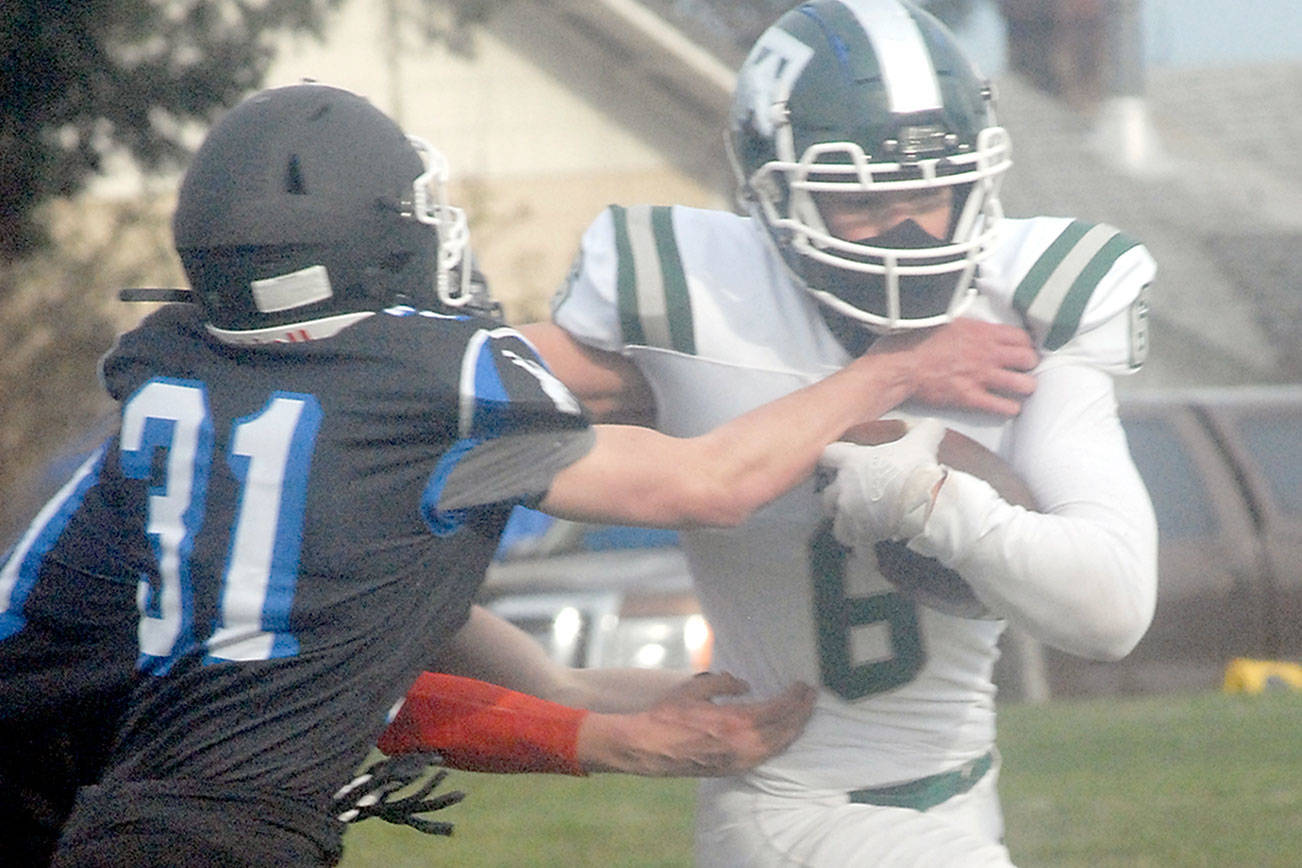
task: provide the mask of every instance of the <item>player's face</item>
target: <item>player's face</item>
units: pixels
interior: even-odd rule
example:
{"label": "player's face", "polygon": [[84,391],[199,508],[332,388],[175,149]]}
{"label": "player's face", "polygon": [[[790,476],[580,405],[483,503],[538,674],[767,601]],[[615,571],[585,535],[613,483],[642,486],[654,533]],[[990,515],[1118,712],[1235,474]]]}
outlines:
{"label": "player's face", "polygon": [[846,241],[859,242],[875,237],[908,220],[913,220],[928,234],[940,241],[947,237],[954,193],[950,186],[923,189],[883,192],[819,192],[816,197],[818,208],[831,235]]}

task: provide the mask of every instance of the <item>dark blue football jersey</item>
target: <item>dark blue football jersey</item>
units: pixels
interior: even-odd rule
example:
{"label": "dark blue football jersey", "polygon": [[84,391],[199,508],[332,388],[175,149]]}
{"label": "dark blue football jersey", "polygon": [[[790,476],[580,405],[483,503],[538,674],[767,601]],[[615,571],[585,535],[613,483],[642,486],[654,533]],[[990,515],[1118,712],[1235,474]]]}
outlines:
{"label": "dark blue football jersey", "polygon": [[[121,427],[69,482],[0,565],[0,645],[20,639],[41,579],[57,572],[64,584],[111,582],[136,589],[136,679],[105,782],[169,778],[282,791],[319,806],[349,777],[385,724],[385,714],[446,638],[464,622],[511,506],[540,499],[552,475],[590,449],[591,433],[579,405],[517,332],[487,321],[398,308],[369,316],[326,339],[251,348],[225,345],[207,333],[197,307],[174,305],[160,309],[120,340],[101,365],[104,385],[121,406]],[[518,481],[479,470],[486,446],[514,442]],[[447,508],[449,479],[458,482],[454,508]]]}

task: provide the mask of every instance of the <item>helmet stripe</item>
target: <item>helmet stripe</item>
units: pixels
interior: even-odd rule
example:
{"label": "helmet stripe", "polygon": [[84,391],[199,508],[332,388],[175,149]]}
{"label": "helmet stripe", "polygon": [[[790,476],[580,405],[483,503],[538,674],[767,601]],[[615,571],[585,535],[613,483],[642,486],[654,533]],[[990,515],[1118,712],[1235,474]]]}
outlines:
{"label": "helmet stripe", "polygon": [[856,2],[850,0],[845,4],[856,17],[875,53],[881,70],[891,113],[910,113],[943,108],[941,91],[930,54],[920,29],[912,16],[904,6],[895,2]]}

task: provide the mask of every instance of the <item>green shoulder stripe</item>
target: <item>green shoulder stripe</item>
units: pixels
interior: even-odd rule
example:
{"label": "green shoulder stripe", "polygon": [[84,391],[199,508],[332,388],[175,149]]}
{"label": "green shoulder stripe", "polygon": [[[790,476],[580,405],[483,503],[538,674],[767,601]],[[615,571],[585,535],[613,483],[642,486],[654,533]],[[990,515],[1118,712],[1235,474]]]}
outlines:
{"label": "green shoulder stripe", "polygon": [[1137,241],[1108,225],[1072,221],[1040,256],[1017,286],[1013,298],[1013,305],[1027,320],[1037,334],[1044,333],[1043,346],[1049,350],[1057,350],[1074,336],[1090,299],[1100,280],[1125,252],[1138,245]]}
{"label": "green shoulder stripe", "polygon": [[640,206],[624,207],[613,204],[609,209],[613,218],[617,258],[617,303],[625,344],[662,347],[689,354],[695,354],[693,321],[687,283],[673,229],[671,208],[667,206]]}

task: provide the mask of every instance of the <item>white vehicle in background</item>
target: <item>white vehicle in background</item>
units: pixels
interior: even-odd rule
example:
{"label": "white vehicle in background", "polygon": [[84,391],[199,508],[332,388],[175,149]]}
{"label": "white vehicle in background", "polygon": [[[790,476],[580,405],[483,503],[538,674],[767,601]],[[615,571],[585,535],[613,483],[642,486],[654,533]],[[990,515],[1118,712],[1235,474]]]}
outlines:
{"label": "white vehicle in background", "polygon": [[708,625],[699,610],[684,557],[674,532],[570,522],[523,510],[516,511],[497,559],[490,568],[481,601],[491,610],[523,628],[546,647],[555,661],[568,666],[666,668],[701,670],[709,668],[712,639]]}

